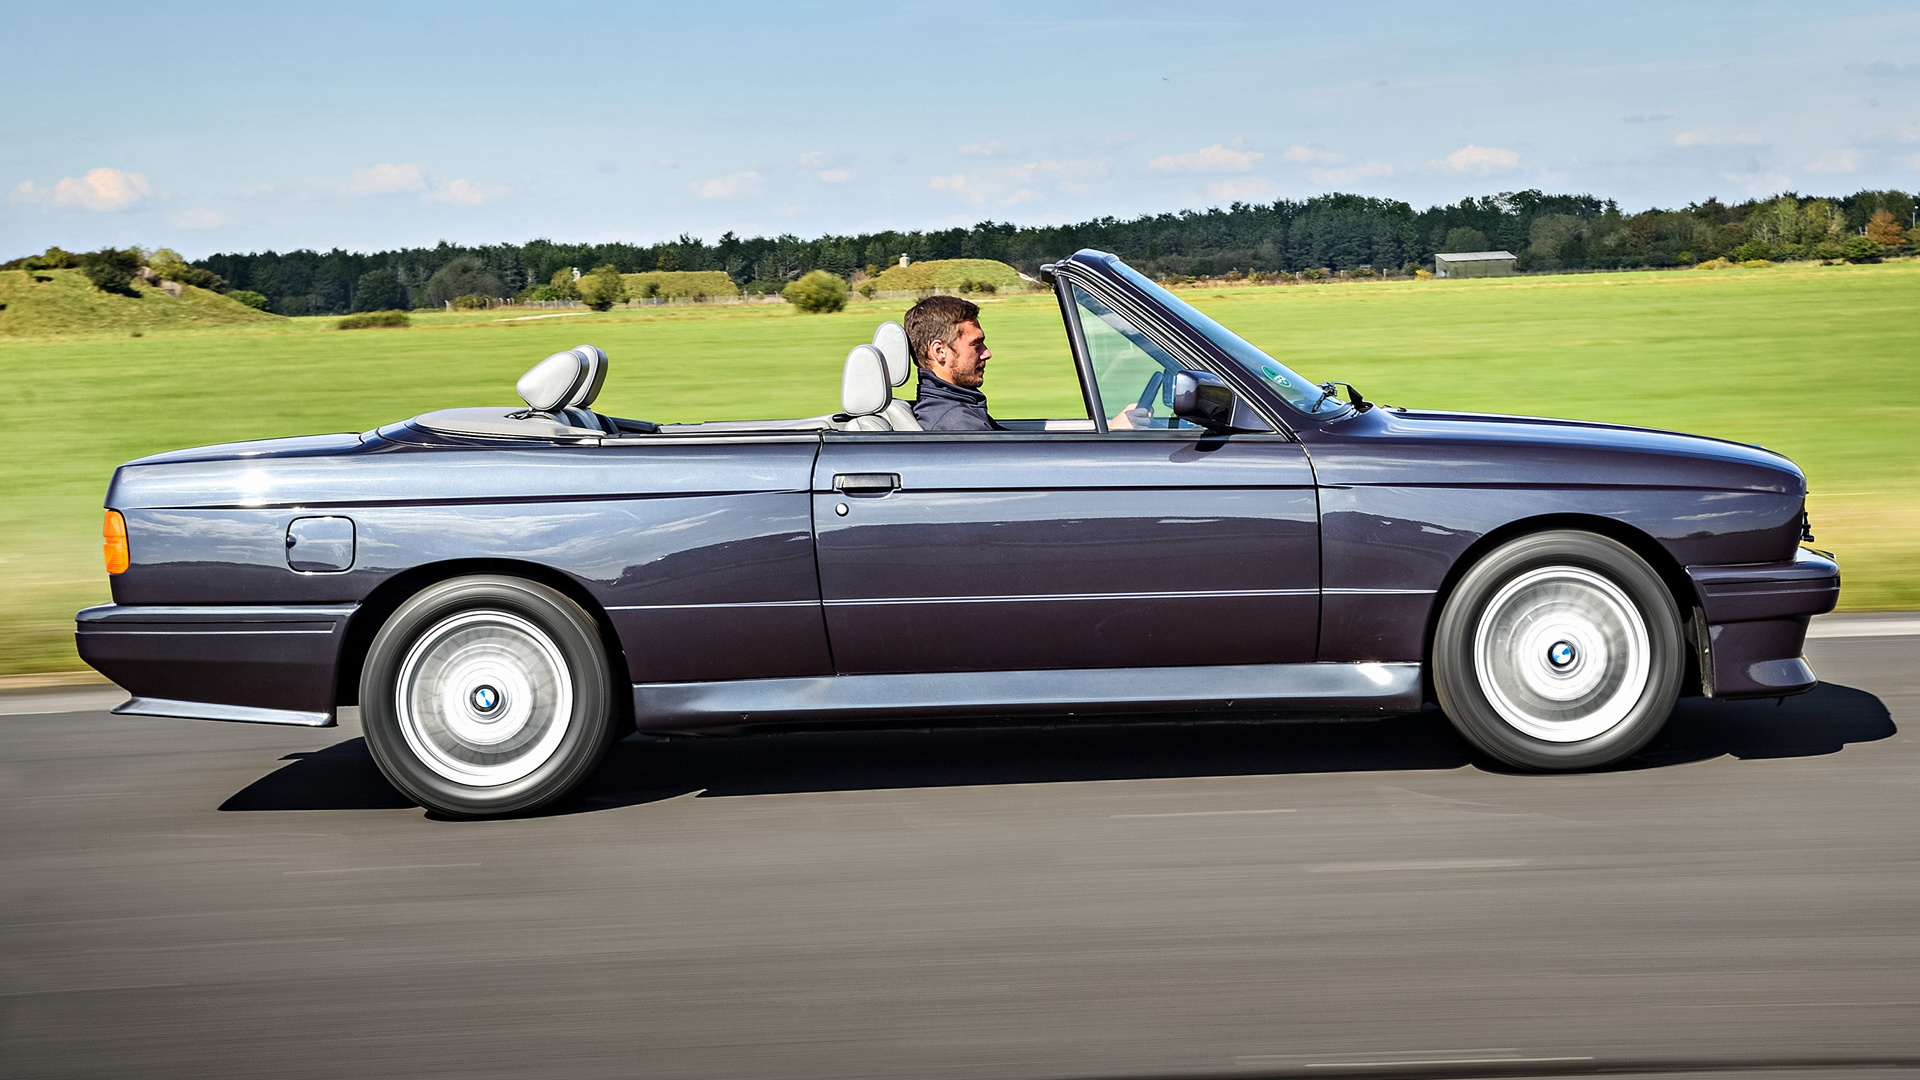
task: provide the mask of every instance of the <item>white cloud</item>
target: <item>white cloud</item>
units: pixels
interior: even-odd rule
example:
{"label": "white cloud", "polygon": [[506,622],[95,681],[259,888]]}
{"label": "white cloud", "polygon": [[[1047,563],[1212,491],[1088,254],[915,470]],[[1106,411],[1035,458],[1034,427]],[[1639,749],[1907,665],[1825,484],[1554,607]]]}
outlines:
{"label": "white cloud", "polygon": [[424,198],[430,201],[466,206],[478,206],[507,194],[509,189],[496,185],[479,184],[465,179],[456,179],[438,186]]}
{"label": "white cloud", "polygon": [[1077,160],[1053,160],[975,170],[971,172],[932,177],[928,184],[933,190],[956,193],[971,202],[1007,205],[1029,202],[1042,198],[1041,185],[1052,183],[1070,194],[1085,193],[1087,181],[1104,178],[1108,164],[1102,159]]}
{"label": "white cloud", "polygon": [[834,168],[820,171],[817,175],[819,180],[825,183],[835,184],[849,182],[854,178],[854,174],[849,170],[842,168]]}
{"label": "white cloud", "polygon": [[1811,172],[1825,174],[1838,174],[1854,172],[1859,162],[1859,154],[1857,150],[1849,148],[1824,155],[1807,164],[1806,168]]}
{"label": "white cloud", "polygon": [[969,144],[958,147],[957,151],[961,156],[974,157],[993,157],[1001,155],[1004,151],[1003,145],[997,141],[988,141],[980,143]]}
{"label": "white cloud", "polygon": [[1309,169],[1307,175],[1309,180],[1316,184],[1334,185],[1351,183],[1360,180],[1393,174],[1392,165],[1378,162],[1369,162],[1345,167]]}
{"label": "white cloud", "polygon": [[83,177],[64,177],[49,188],[42,188],[30,181],[17,185],[10,196],[10,201],[67,207],[79,206],[88,210],[101,212],[122,210],[139,202],[150,194],[150,185],[143,174],[103,167],[90,170]]}
{"label": "white cloud", "polygon": [[228,223],[231,219],[226,215],[215,211],[205,210],[183,210],[169,217],[170,223],[178,228],[193,229],[214,228]]}
{"label": "white cloud", "polygon": [[656,165],[661,168],[668,169],[678,169],[679,163],[675,158],[666,157],[657,160]]}
{"label": "white cloud", "polygon": [[1758,135],[1751,133],[1715,133],[1695,131],[1687,131],[1673,137],[1673,145],[1680,147],[1719,147],[1756,145],[1763,141]]}
{"label": "white cloud", "polygon": [[827,164],[827,155],[820,151],[811,151],[800,155],[797,161],[800,165],[811,168],[818,168]]}
{"label": "white cloud", "polygon": [[1481,175],[1518,168],[1519,156],[1515,151],[1499,148],[1490,148],[1469,144],[1447,156],[1443,161],[1430,163],[1430,167],[1443,171],[1464,174],[1469,173]]}
{"label": "white cloud", "polygon": [[1341,155],[1317,150],[1298,144],[1288,147],[1282,156],[1287,161],[1299,163],[1328,164],[1338,164],[1345,160]]}
{"label": "white cloud", "polygon": [[756,194],[762,187],[762,179],[756,171],[743,171],[725,176],[706,179],[689,186],[698,197],[706,199],[732,199]]}
{"label": "white cloud", "polygon": [[1207,192],[1211,198],[1224,201],[1246,201],[1258,199],[1267,194],[1273,188],[1269,180],[1257,177],[1245,177],[1207,184]]}
{"label": "white cloud", "polygon": [[348,190],[355,194],[387,194],[423,190],[426,186],[422,168],[413,164],[382,163],[369,168],[354,171]]}
{"label": "white cloud", "polygon": [[1911,142],[1916,141],[1920,141],[1920,123],[1903,126],[1898,133],[1898,138],[1902,141]]}
{"label": "white cloud", "polygon": [[1263,155],[1259,152],[1244,150],[1242,140],[1236,139],[1230,143],[1213,145],[1187,154],[1161,156],[1149,162],[1149,167],[1157,170],[1183,172],[1248,172]]}

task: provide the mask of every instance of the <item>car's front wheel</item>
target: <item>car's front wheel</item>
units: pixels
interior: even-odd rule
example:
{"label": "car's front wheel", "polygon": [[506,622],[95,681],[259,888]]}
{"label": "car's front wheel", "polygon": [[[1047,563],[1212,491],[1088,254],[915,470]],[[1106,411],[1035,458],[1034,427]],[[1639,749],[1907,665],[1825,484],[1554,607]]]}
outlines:
{"label": "car's front wheel", "polygon": [[362,726],[371,753],[384,774],[399,790],[431,809],[459,817],[482,817],[528,811],[562,797],[599,765],[616,730],[609,665],[591,617],[566,595],[531,581],[501,576],[468,576],[431,585],[405,602],[374,637],[363,672],[360,693]]}
{"label": "car's front wheel", "polygon": [[1617,763],[1641,749],[1663,725],[1676,701],[1684,674],[1685,656],[1678,608],[1659,575],[1628,547],[1606,537],[1579,531],[1552,531],[1518,538],[1490,552],[1465,574],[1443,608],[1434,639],[1433,678],[1440,706],[1462,735],[1491,756],[1518,767],[1542,770],[1590,769]]}

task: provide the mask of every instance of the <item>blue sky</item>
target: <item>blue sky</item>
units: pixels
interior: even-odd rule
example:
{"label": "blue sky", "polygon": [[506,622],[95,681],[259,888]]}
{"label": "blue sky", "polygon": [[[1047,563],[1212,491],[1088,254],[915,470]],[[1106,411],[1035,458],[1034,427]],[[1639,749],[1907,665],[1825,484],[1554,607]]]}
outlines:
{"label": "blue sky", "polygon": [[1023,3],[591,4],[64,5],[3,0],[0,96],[0,259],[47,247],[171,246],[184,253],[336,246],[360,250],[451,241],[610,240],[942,227],[990,219],[1039,224],[1349,190],[1427,204],[1528,186],[1614,198],[1630,209],[1778,192],[1845,193],[1868,187],[1920,188],[1920,6],[1912,3],[1310,4]]}

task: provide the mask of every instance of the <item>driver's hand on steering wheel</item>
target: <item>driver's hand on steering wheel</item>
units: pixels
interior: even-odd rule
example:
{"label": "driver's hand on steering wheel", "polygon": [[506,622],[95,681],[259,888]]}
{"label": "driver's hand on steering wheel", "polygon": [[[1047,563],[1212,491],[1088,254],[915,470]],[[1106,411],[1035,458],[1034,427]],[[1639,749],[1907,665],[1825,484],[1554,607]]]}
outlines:
{"label": "driver's hand on steering wheel", "polygon": [[1127,408],[1109,421],[1109,430],[1142,430],[1149,427],[1152,415],[1150,409],[1136,405]]}

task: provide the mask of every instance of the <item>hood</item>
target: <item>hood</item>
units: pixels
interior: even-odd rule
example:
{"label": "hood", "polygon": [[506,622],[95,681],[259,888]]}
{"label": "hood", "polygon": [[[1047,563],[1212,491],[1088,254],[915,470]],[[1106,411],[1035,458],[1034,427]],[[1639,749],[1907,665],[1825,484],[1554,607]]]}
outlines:
{"label": "hood", "polygon": [[1305,433],[1323,482],[1345,483],[1424,482],[1589,486],[1691,487],[1803,495],[1805,476],[1789,458],[1760,446],[1651,428],[1550,418],[1377,407]]}

